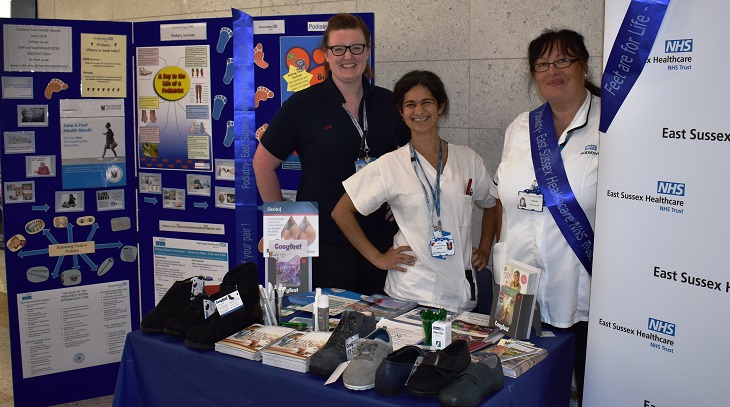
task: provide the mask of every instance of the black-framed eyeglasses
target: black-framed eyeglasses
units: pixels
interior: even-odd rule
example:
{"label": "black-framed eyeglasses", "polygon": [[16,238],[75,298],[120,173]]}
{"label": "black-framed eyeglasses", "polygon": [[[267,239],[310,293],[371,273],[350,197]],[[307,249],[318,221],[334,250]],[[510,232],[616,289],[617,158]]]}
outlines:
{"label": "black-framed eyeglasses", "polygon": [[553,62],[543,62],[534,64],[533,68],[535,72],[544,72],[549,70],[551,64],[557,69],[563,69],[568,67],[581,59],[579,58],[563,58],[557,60]]}
{"label": "black-framed eyeglasses", "polygon": [[354,44],[349,46],[341,45],[337,45],[325,47],[332,52],[333,55],[338,56],[343,56],[348,49],[352,55],[358,55],[362,54],[365,50],[368,44]]}

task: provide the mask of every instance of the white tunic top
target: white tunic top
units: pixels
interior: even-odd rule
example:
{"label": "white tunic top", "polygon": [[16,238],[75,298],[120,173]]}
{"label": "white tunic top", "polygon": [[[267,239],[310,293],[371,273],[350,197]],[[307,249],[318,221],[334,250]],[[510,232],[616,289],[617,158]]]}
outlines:
{"label": "white tunic top", "polygon": [[[443,230],[451,233],[454,240],[455,255],[440,259],[431,256],[430,245],[437,219],[429,213],[424,193],[410,159],[410,150],[408,145],[381,157],[342,183],[359,213],[369,215],[385,202],[389,203],[400,230],[394,237],[394,248],[401,246],[411,246],[413,255],[418,259],[413,266],[406,266],[407,272],[389,270],[384,290],[389,295],[398,299],[416,301],[421,305],[444,308],[450,311],[472,310],[477,302],[470,300],[470,288],[465,276],[465,270],[471,270],[472,235],[471,228],[473,207],[485,208],[495,206],[495,199],[489,193],[491,178],[480,156],[468,147],[448,144],[448,159],[441,175],[441,219]],[[431,185],[435,188],[436,171],[423,156],[416,152]],[[473,196],[466,191],[470,178]]]}
{"label": "white tunic top", "polygon": [[[529,111],[519,115],[506,130],[502,160],[495,175],[495,180],[490,192],[501,201],[503,208],[500,240],[493,249],[494,270],[500,270],[505,260],[511,258],[542,269],[537,300],[541,307],[542,321],[558,327],[569,327],[580,321],[588,321],[588,315],[591,278],[566,241],[546,206],[541,212],[518,209],[519,201],[518,192],[531,188],[536,179],[532,161],[529,134]],[[587,97],[571,123],[559,138],[559,144],[563,145],[562,158],[571,188],[591,225],[595,227],[595,215],[599,145],[600,98],[592,95],[586,90]],[[497,278],[502,273],[494,273]]]}

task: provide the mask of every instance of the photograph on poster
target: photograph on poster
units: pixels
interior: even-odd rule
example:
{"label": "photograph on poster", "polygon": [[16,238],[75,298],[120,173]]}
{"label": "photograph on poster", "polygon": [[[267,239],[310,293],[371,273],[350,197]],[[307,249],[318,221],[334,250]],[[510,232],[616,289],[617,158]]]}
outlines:
{"label": "photograph on poster", "polygon": [[22,248],[27,242],[26,238],[23,235],[19,234],[14,235],[14,236],[7,240],[6,245],[6,246],[10,251],[15,252],[16,252]]}
{"label": "photograph on poster", "polygon": [[20,131],[16,132],[4,132],[4,138],[5,154],[35,153],[35,131]]}
{"label": "photograph on poster", "polygon": [[163,196],[163,208],[172,209],[178,209],[185,210],[185,189],[167,188],[163,188],[162,194]]}
{"label": "photograph on poster", "polygon": [[80,212],[85,210],[84,203],[84,191],[55,191],[55,208],[56,212]]}
{"label": "photograph on poster", "polygon": [[48,105],[17,105],[17,125],[20,127],[48,127]]}
{"label": "photograph on poster", "polygon": [[191,174],[187,174],[187,191],[188,195],[211,196],[211,177],[207,175]]}
{"label": "photograph on poster", "polygon": [[55,216],[53,220],[53,224],[55,228],[66,228],[68,224],[68,220],[67,216]]}
{"label": "photograph on poster", "polygon": [[130,229],[131,225],[131,222],[129,217],[120,217],[116,218],[112,218],[111,221],[111,227],[112,231],[121,231]]}
{"label": "photograph on poster", "polygon": [[18,203],[24,203],[35,202],[35,181],[25,181],[23,182],[6,182],[4,190],[5,200],[5,204]]}
{"label": "photograph on poster", "polygon": [[2,76],[2,99],[33,99],[33,77],[12,77]]}
{"label": "photograph on poster", "polygon": [[235,188],[221,187],[215,187],[215,206],[218,207],[231,209],[235,209]]}
{"label": "photograph on poster", "polygon": [[235,169],[234,160],[230,159],[216,159],[216,180],[235,180]]}
{"label": "photograph on poster", "polygon": [[121,210],[125,209],[124,194],[124,189],[115,189],[113,190],[101,190],[96,192],[97,211]]}
{"label": "photograph on poster", "polygon": [[161,174],[151,173],[145,173],[139,172],[139,193],[157,194],[162,194],[161,179]]}
{"label": "photograph on poster", "polygon": [[48,156],[26,156],[26,177],[56,177],[56,157],[52,155]]}

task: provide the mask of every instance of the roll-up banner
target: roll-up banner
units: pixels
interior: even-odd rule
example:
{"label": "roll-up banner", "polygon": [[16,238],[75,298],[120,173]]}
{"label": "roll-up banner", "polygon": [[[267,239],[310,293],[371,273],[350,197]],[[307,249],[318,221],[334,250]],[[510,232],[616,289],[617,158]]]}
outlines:
{"label": "roll-up banner", "polygon": [[730,29],[727,20],[730,4],[722,0],[698,0],[646,1],[606,0],[604,47],[603,107],[614,106],[602,119],[596,231],[584,406],[650,406],[727,405],[727,375],[725,367],[730,363],[730,350],[724,348],[724,340],[730,337],[730,331],[724,311],[730,307],[730,276],[725,258],[730,217],[723,212],[730,193],[721,185],[730,168],[730,132],[726,43]]}

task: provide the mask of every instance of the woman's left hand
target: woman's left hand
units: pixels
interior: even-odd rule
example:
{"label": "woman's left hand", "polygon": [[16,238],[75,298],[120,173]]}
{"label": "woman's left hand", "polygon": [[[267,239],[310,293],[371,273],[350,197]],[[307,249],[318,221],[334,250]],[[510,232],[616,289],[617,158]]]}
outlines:
{"label": "woman's left hand", "polygon": [[489,255],[478,249],[473,247],[472,250],[472,255],[471,260],[472,266],[474,270],[479,271],[487,267],[489,259]]}

